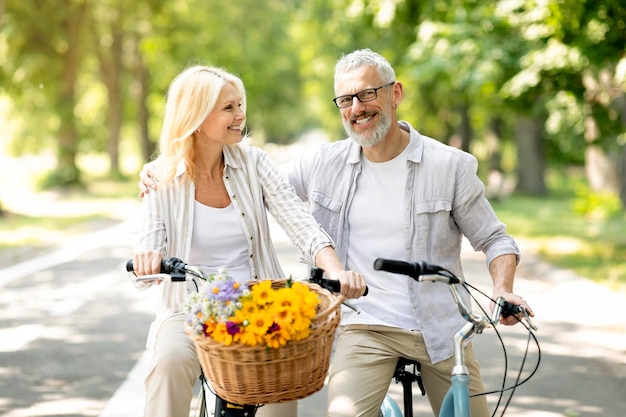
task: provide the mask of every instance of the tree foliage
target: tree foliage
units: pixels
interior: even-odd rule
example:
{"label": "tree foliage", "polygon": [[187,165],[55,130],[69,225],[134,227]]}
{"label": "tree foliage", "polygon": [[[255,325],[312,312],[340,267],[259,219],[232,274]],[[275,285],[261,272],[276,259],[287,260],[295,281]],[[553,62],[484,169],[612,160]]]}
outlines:
{"label": "tree foliage", "polygon": [[201,63],[220,66],[241,76],[246,85],[249,99],[248,128],[256,142],[289,143],[309,129],[322,128],[335,139],[345,136],[333,102],[333,67],[340,54],[368,46],[389,58],[405,88],[405,101],[398,112],[425,134],[460,146],[490,160],[489,168],[516,174],[521,191],[543,193],[543,172],[546,166],[590,163],[590,149],[613,176],[626,201],[626,45],[626,8],[621,0],[498,0],[490,1],[468,0],[242,0],[234,4],[215,0],[58,0],[26,0],[0,3],[0,97],[9,101],[11,113],[3,115],[16,126],[10,139],[12,152],[36,152],[54,148],[58,163],[54,181],[64,185],[81,181],[75,158],[82,152],[104,152],[111,157],[110,174],[120,175],[120,158],[130,149],[146,160],[153,153],[160,126],[165,91],[173,77],[189,65]]}

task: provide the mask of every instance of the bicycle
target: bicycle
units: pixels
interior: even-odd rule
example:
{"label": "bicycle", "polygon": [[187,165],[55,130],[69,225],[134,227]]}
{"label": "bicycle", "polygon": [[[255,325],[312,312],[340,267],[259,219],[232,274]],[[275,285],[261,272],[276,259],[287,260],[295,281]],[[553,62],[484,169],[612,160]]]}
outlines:
{"label": "bicycle", "polygon": [[[200,390],[196,401],[197,405],[195,416],[199,417],[209,417],[209,410],[207,406],[208,392],[211,392],[215,397],[215,402],[214,415],[221,417],[254,417],[258,409],[263,404],[235,404],[222,398],[212,390],[208,381],[202,372],[199,377],[201,385]],[[177,258],[169,258],[161,261],[160,273],[140,276],[135,276],[136,281],[147,282],[163,280],[168,280],[172,282],[193,282],[197,291],[200,285],[196,279],[206,282],[207,278],[200,268],[187,264],[183,261]],[[340,290],[340,282],[338,281],[323,278],[324,271],[318,268],[312,268],[310,277],[306,280],[337,294]],[[127,261],[126,266],[126,271],[130,273],[134,272],[133,259]],[[343,300],[343,304],[353,309],[358,312],[358,310],[348,302]]]}
{"label": "bicycle", "polygon": [[[476,291],[480,291],[444,268],[424,262],[408,262],[379,258],[374,262],[374,269],[408,276],[419,282],[440,282],[448,284],[453,298],[463,318],[468,321],[454,336],[455,354],[455,365],[452,371],[450,388],[445,396],[438,417],[470,417],[469,374],[464,362],[463,345],[476,334],[480,334],[490,326],[499,334],[495,328],[501,316],[505,317],[523,315],[522,319],[518,319],[528,331],[529,339],[534,339],[538,353],[537,363],[530,375],[520,382],[521,375],[526,359],[525,355],[515,384],[507,389],[503,387],[499,390],[477,395],[500,393],[500,397],[493,415],[495,416],[504,392],[510,389],[511,393],[502,413],[503,416],[516,388],[529,380],[535,373],[539,365],[541,356],[538,342],[533,332],[538,330],[524,307],[511,304],[502,297],[494,301],[494,308],[490,318],[482,307],[480,307],[484,315],[475,314],[464,302],[459,292],[459,287],[469,292],[468,287]],[[426,395],[419,370],[419,362],[400,357],[394,375],[396,382],[402,382],[404,414],[402,414],[396,402],[388,395],[384,398],[379,417],[413,417],[412,383],[417,382],[423,395]],[[413,365],[413,371],[406,371],[406,365]],[[505,380],[507,371],[505,366]]]}

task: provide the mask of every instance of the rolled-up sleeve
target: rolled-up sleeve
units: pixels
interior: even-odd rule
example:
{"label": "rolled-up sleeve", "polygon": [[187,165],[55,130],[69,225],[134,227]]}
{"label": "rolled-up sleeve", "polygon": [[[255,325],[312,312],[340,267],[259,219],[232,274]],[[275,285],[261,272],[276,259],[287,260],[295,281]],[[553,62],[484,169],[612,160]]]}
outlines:
{"label": "rolled-up sleeve", "polygon": [[471,154],[459,153],[458,164],[456,172],[456,184],[454,204],[452,210],[455,221],[474,249],[485,253],[487,266],[496,257],[507,254],[515,254],[518,262],[521,256],[519,247],[514,240],[506,231],[506,225],[499,220],[493,208],[484,195],[485,187],[477,175],[477,161]]}

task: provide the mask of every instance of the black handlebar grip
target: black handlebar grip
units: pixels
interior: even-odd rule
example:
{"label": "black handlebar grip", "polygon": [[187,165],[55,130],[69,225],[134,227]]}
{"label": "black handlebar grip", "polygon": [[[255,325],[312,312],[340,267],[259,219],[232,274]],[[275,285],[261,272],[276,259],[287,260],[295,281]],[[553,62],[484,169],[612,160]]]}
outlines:
{"label": "black handlebar grip", "polygon": [[[324,279],[323,281],[328,284],[329,289],[333,292],[336,293],[340,293],[341,287],[341,282],[338,280]],[[368,286],[366,286],[364,291],[363,296],[366,296],[368,294],[369,290]]]}
{"label": "black handlebar grip", "polygon": [[324,283],[325,281],[327,283],[330,290],[335,293],[339,293],[341,288],[341,284],[339,280],[324,279]]}
{"label": "black handlebar grip", "polygon": [[419,261],[417,262],[409,262],[379,258],[374,261],[374,270],[381,270],[393,273],[408,275],[409,276],[416,279],[420,277],[420,275],[436,274],[442,271],[442,268],[438,266]]}
{"label": "black handlebar grip", "polygon": [[[314,267],[310,271],[311,273],[310,282],[316,283],[326,289],[334,293],[340,293],[341,286],[341,282],[339,280],[335,280],[327,279],[323,278],[324,270],[320,268]],[[363,296],[367,295],[369,290],[367,286],[366,287]]]}
{"label": "black handlebar grip", "polygon": [[520,306],[516,305],[513,304],[505,300],[502,304],[501,315],[505,318],[518,314],[522,312],[522,308]]}
{"label": "black handlebar grip", "polygon": [[[161,263],[160,273],[184,272],[186,265],[183,261],[177,258],[172,257],[167,259],[162,260]],[[134,269],[133,259],[129,259],[126,264],[126,270],[133,273]]]}

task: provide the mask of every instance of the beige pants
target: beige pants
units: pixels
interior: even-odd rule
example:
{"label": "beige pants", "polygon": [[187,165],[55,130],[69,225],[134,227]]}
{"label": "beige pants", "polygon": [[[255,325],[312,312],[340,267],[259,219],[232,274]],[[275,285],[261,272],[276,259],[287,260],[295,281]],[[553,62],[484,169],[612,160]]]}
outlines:
{"label": "beige pants", "polygon": [[[422,378],[430,405],[434,413],[438,415],[445,395],[450,385],[451,372],[454,365],[454,357],[432,365],[420,332],[384,326],[347,325],[343,328],[339,336],[331,366],[328,390],[328,417],[376,417],[387,391],[399,356],[416,360],[421,363]],[[470,394],[485,392],[480,373],[479,366],[470,343],[465,349],[465,360],[471,378],[470,387]],[[470,402],[472,417],[488,417],[489,413],[485,396],[472,397]]]}
{"label": "beige pants", "polygon": [[[163,323],[158,332],[150,370],[145,380],[146,390],[146,399],[144,415],[148,417],[189,417],[193,388],[201,374],[201,367],[196,355],[195,347],[184,330],[184,314],[179,314],[170,318]],[[287,403],[267,405],[261,407],[257,413],[257,417],[268,417],[272,416],[291,417],[297,417],[297,401]],[[214,404],[207,404],[208,409],[212,408]]]}

